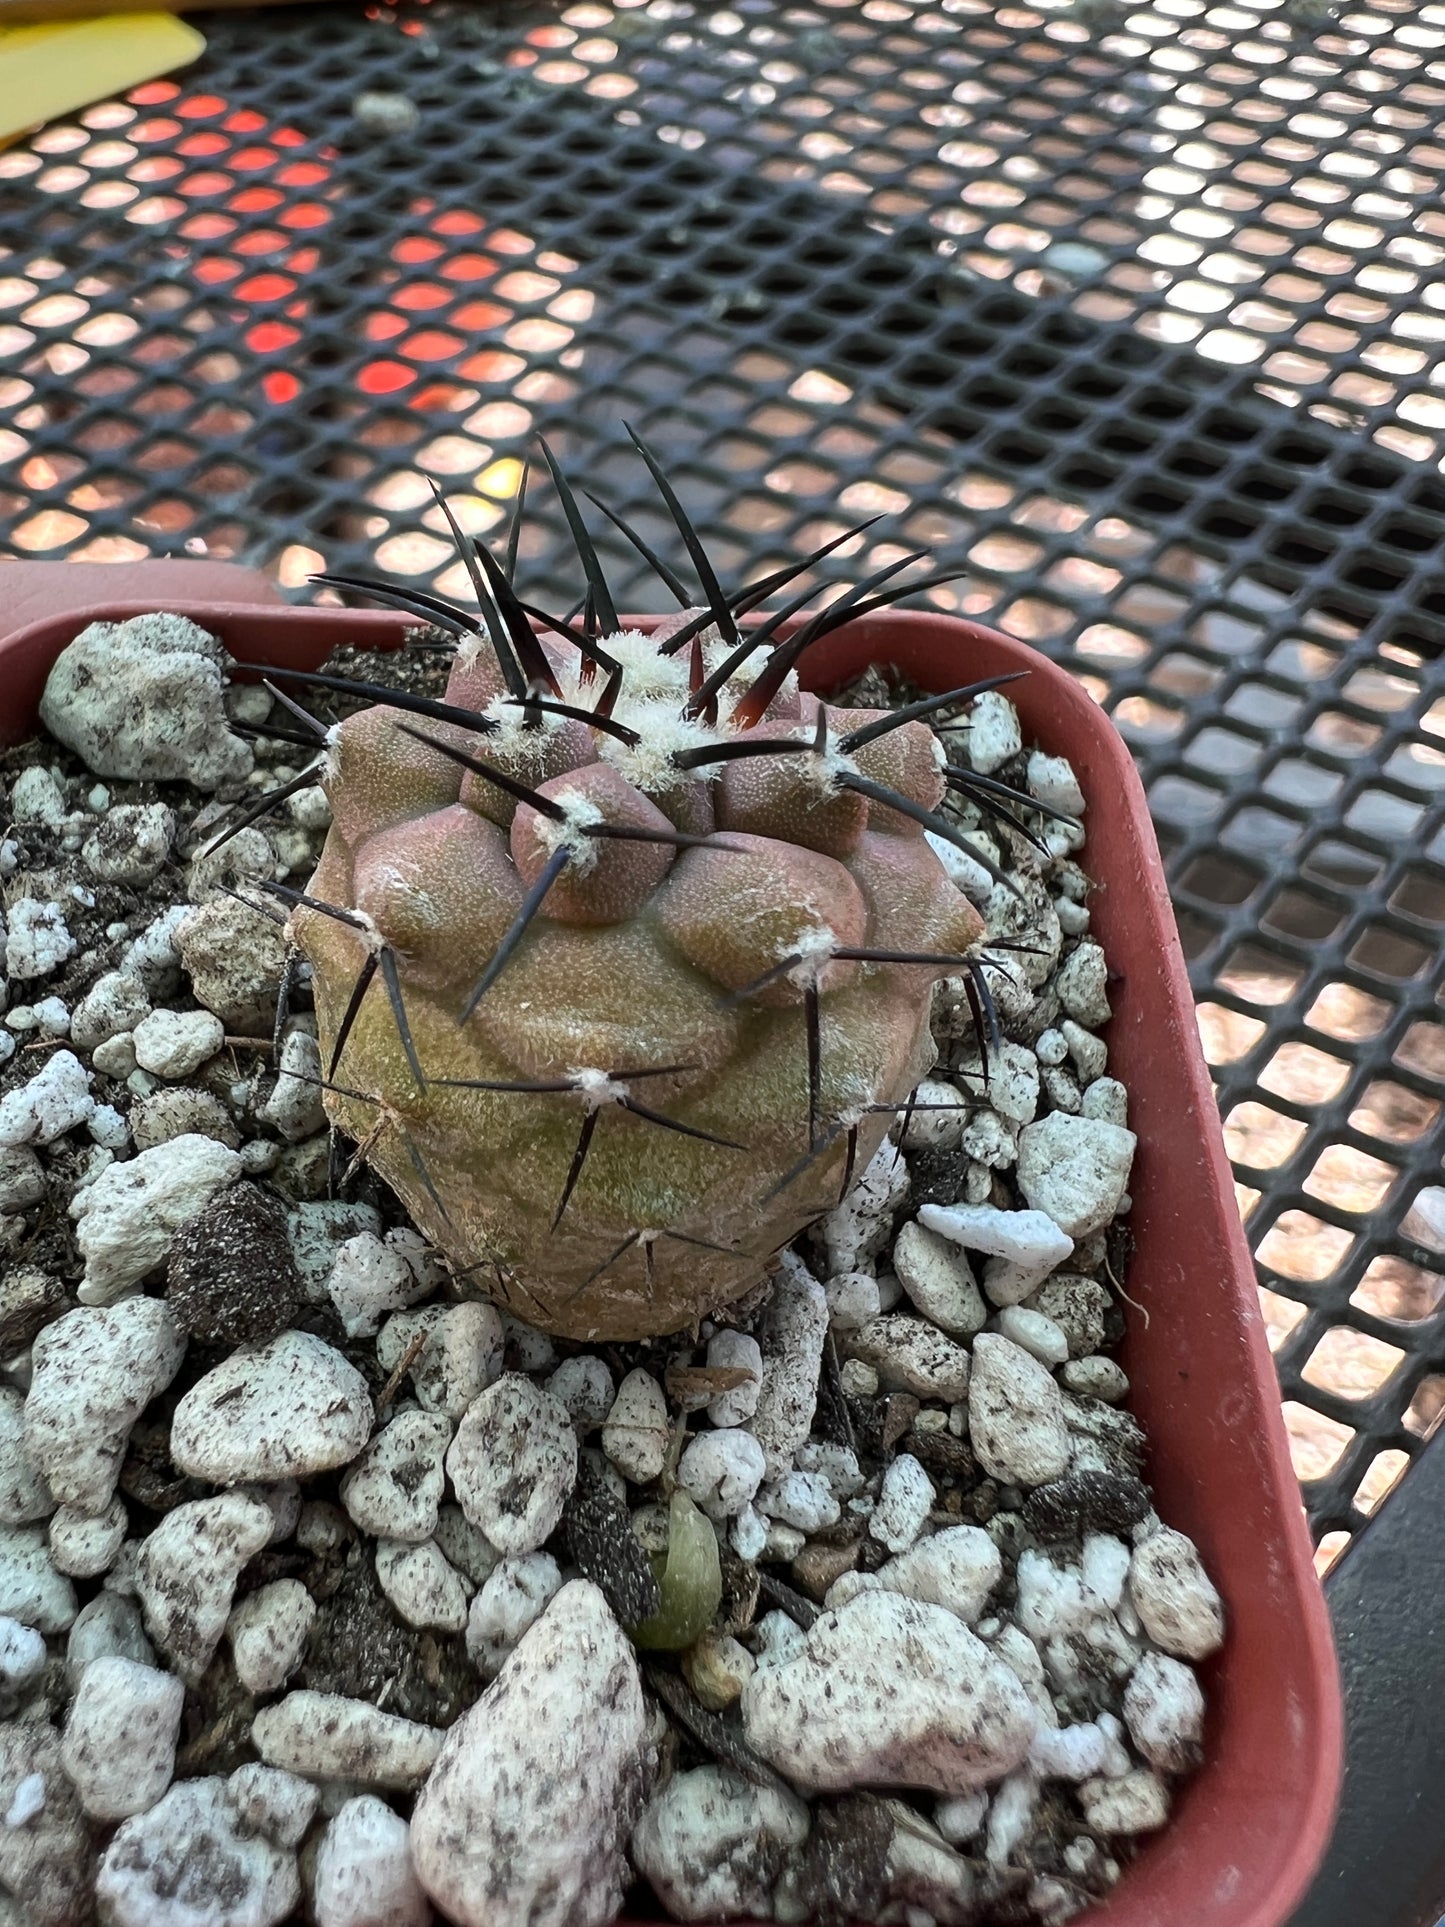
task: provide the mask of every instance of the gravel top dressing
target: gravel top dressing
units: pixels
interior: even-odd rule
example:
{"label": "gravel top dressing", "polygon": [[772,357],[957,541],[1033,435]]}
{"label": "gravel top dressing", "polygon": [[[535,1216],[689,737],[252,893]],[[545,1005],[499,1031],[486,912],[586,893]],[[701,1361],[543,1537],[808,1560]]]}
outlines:
{"label": "gravel top dressing", "polygon": [[[326,1112],[309,969],[288,946],[286,891],[307,889],[331,820],[303,721],[260,687],[225,684],[220,646],[189,622],[161,615],[82,637],[51,676],[44,736],[2,757],[0,1104],[0,1925],[141,1927],[426,1927],[600,1927],[629,1907],[682,1919],[897,1923],[1060,1923],[1109,1890],[1199,1758],[1205,1704],[1194,1668],[1223,1642],[1222,1606],[1191,1542],[1155,1514],[1117,1348],[1129,1310],[1130,1094],[1108,1071],[1109,960],[1089,933],[1087,802],[1068,763],[1025,741],[1005,690],[935,719],[948,764],[1028,793],[1013,823],[966,800],[947,809],[970,848],[929,840],[986,927],[975,967],[934,990],[935,1064],[827,1209],[745,1294],[673,1337],[589,1342],[548,1336],[456,1274]],[[439,695],[449,659],[425,649],[329,662],[328,670]],[[910,698],[874,672],[847,703],[882,708]],[[283,802],[204,854],[267,790],[290,785]],[[330,720],[356,706],[301,691]]]}

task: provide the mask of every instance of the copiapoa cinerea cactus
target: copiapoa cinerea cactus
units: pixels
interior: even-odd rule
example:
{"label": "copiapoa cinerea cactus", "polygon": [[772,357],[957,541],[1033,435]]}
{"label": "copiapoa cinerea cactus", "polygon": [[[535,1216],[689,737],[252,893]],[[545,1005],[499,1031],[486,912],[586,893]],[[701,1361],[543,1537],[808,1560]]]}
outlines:
{"label": "copiapoa cinerea cactus", "polygon": [[928,1011],[936,978],[963,974],[982,1021],[981,918],[947,876],[924,831],[958,841],[958,828],[937,813],[951,782],[1000,812],[1015,793],[947,765],[927,716],[964,704],[1001,677],[887,713],[830,707],[798,689],[795,667],[819,636],[910,591],[895,582],[916,555],[889,564],[795,627],[806,592],[761,619],[744,620],[829,551],[727,596],[664,475],[643,449],[697,576],[700,597],[619,521],[681,605],[647,632],[621,624],[573,493],[544,447],[586,578],[586,602],[575,620],[542,614],[515,589],[516,524],[504,564],[450,524],[475,586],[476,615],[421,591],[344,577],[317,578],[408,610],[455,639],[444,701],[314,673],[265,669],[275,683],[374,699],[329,727],[284,695],[321,741],[321,760],[285,788],[321,780],[333,817],[320,863],[305,893],[269,884],[288,904],[291,935],[311,966],[328,1110],[471,1287],[547,1330],[580,1339],[634,1339],[681,1329],[759,1284],[771,1255],[844,1194],[933,1062]]}

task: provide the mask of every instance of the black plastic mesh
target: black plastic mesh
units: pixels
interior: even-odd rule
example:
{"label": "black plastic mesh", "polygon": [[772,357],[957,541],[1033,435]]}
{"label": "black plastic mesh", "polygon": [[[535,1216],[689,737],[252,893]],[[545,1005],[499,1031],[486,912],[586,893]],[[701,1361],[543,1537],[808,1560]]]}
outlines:
{"label": "black plastic mesh", "polygon": [[[923,543],[969,578],[932,598],[1025,636],[1081,674],[1134,745],[1152,791],[1261,1274],[1306,1500],[1331,1548],[1380,1500],[1445,1403],[1445,1184],[1436,1123],[1445,1094],[1442,829],[1445,741],[1443,423],[1445,6],[1378,0],[1338,17],[1306,4],[990,7],[973,0],[499,5],[475,8],[313,9],[203,18],[210,51],[190,73],[88,111],[0,155],[0,541],[10,553],[108,560],[186,551],[255,560],[295,590],[321,561],[461,586],[425,478],[436,475],[474,531],[499,522],[539,428],[589,483],[666,540],[620,425],[631,419],[663,454],[726,571],[755,575],[874,511],[889,517],[824,574],[848,578]],[[523,549],[544,578],[563,532],[542,502]],[[621,604],[659,606],[628,552],[609,545]],[[397,132],[352,105],[365,89],[406,96]]]}

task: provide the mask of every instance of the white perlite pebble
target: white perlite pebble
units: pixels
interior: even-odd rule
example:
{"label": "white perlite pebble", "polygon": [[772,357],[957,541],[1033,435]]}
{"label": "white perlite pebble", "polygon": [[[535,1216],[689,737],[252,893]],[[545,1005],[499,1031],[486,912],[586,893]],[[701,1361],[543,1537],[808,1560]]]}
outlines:
{"label": "white perlite pebble", "polygon": [[982,1830],[989,1805],[988,1795],[982,1791],[941,1801],[936,1806],[933,1814],[934,1824],[943,1838],[951,1844],[959,1845],[970,1841]]}
{"label": "white perlite pebble", "polygon": [[40,1678],[45,1668],[47,1657],[46,1641],[41,1633],[13,1618],[0,1616],[0,1709],[11,1711],[14,1701]]}
{"label": "white perlite pebble", "polygon": [[1116,1405],[1127,1397],[1131,1381],[1114,1360],[1102,1355],[1092,1355],[1070,1360],[1062,1366],[1059,1376],[1062,1383],[1069,1391],[1079,1397],[1098,1399]]}
{"label": "white perlite pebble", "polygon": [[466,1625],[468,1615],[467,1590],[463,1581],[432,1539],[421,1543],[382,1541],[376,1547],[375,1564],[379,1586],[399,1616],[412,1626],[458,1632]]}
{"label": "white perlite pebble", "polygon": [[139,1296],[108,1308],[81,1307],[65,1314],[39,1332],[31,1353],[32,1377],[25,1403],[25,1438],[28,1455],[46,1479],[56,1502],[95,1516],[104,1513],[111,1500],[132,1427],[149,1402],[171,1383],[185,1355],[185,1341],[164,1301]]}
{"label": "white perlite pebble", "polygon": [[472,1600],[466,1623],[466,1647],[469,1658],[487,1680],[496,1676],[505,1661],[562,1586],[561,1573],[550,1554],[538,1552],[502,1561],[488,1576]]}
{"label": "white perlite pebble", "polygon": [[1030,1295],[1050,1272],[1071,1255],[1074,1241],[1048,1216],[1039,1210],[1006,1211],[990,1205],[963,1205],[945,1206],[928,1204],[919,1209],[919,1222],[939,1235],[967,1249],[988,1253],[992,1261],[985,1269],[984,1290],[995,1305],[1015,1304]]}
{"label": "white perlite pebble", "polygon": [[96,1108],[90,1089],[91,1076],[71,1050],[60,1050],[49,1057],[35,1076],[0,1099],[0,1145],[49,1144],[88,1120]]}
{"label": "white perlite pebble", "polygon": [[1049,1371],[1027,1352],[999,1334],[979,1334],[973,1345],[973,1369],[968,1393],[969,1435],[979,1463],[992,1476],[1007,1482],[1034,1486],[1061,1477],[1069,1464],[1069,1439],[1060,1391]]}
{"label": "white perlite pebble", "polygon": [[756,1786],[724,1767],[707,1766],[675,1775],[647,1807],[632,1836],[632,1858],[675,1920],[773,1919],[773,1884],[779,1864],[806,1841],[810,1817],[805,1803],[778,1788]]}
{"label": "white perlite pebble", "polygon": [[784,1251],[759,1333],[763,1364],[757,1404],[747,1426],[762,1447],[768,1476],[780,1477],[790,1468],[796,1451],[809,1435],[814,1417],[823,1348],[828,1328],[828,1307],[824,1289],[794,1254]]}
{"label": "white perlite pebble", "polygon": [[1008,1306],[998,1314],[997,1329],[1002,1335],[1050,1368],[1064,1363],[1069,1357],[1068,1339],[1061,1328],[1045,1314],[1020,1306]]}
{"label": "white perlite pebble", "polygon": [[969,1337],[982,1328],[988,1315],[968,1262],[958,1245],[917,1222],[902,1225],[893,1249],[893,1265],[903,1289],[917,1309],[943,1331],[954,1336]]}
{"label": "white perlite pebble", "polygon": [[702,1432],[690,1442],[680,1457],[677,1472],[678,1485],[716,1525],[741,1515],[749,1507],[762,1482],[767,1468],[766,1456],[758,1440],[746,1429],[733,1427]]}
{"label": "white perlite pebble", "polygon": [[828,1275],[859,1269],[885,1245],[895,1210],[908,1196],[910,1180],[907,1165],[892,1141],[885,1139],[846,1197],[822,1221],[819,1230],[826,1250]]}
{"label": "white perlite pebble", "polygon": [[72,1013],[70,1035],[77,1047],[89,1051],[121,1033],[129,1033],[150,1014],[151,1004],[144,985],[135,973],[113,970],[99,977],[81,999]]}
{"label": "white perlite pebble", "polygon": [[122,1297],[167,1257],[174,1232],[201,1209],[217,1189],[235,1182],[242,1172],[237,1154],[208,1136],[185,1133],[122,1163],[112,1164],[74,1197],[69,1212],[78,1222],[76,1240],[86,1261],[85,1278],[76,1295],[84,1305],[107,1305]]}
{"label": "white perlite pebble", "polygon": [[102,1514],[92,1516],[68,1507],[59,1508],[49,1520],[48,1537],[51,1559],[57,1570],[74,1578],[93,1578],[107,1572],[116,1559],[128,1529],[128,1516],[124,1503],[116,1497]]}
{"label": "white perlite pebble", "polygon": [[26,981],[47,975],[74,954],[77,946],[67,927],[61,903],[26,897],[9,905],[4,951],[6,976],[12,981]]}
{"label": "white perlite pebble", "polygon": [[300,1202],[288,1212],[287,1227],[293,1255],[303,1282],[304,1294],[311,1303],[325,1303],[327,1296],[327,1284],[337,1249],[346,1239],[364,1230],[381,1235],[381,1217],[373,1207],[360,1203],[322,1198]]}
{"label": "white perlite pebble", "polygon": [[978,1620],[990,1595],[1002,1576],[1002,1559],[998,1548],[987,1532],[976,1526],[950,1527],[916,1544],[872,1573],[849,1572],[841,1576],[826,1594],[829,1609],[841,1606],[864,1591],[888,1591],[944,1608],[969,1625]]}
{"label": "white perlite pebble", "polygon": [[412,1789],[424,1782],[436,1759],[443,1736],[440,1730],[381,1711],[370,1703],[338,1695],[297,1690],[257,1714],[252,1725],[252,1740],[265,1763],[311,1778],[401,1789]]}
{"label": "white perlite pebble", "polygon": [[296,1029],[287,1036],[282,1046],[276,1084],[257,1114],[290,1142],[297,1142],[326,1128],[326,1118],[318,1081],[324,1073],[317,1040],[305,1030]]}
{"label": "white perlite pebble", "polygon": [[374,1439],[343,1478],[339,1492],[345,1509],[359,1529],[377,1538],[419,1542],[434,1535],[444,1487],[444,1458],[452,1436],[452,1425],[443,1415],[410,1409],[395,1416]]}
{"label": "white perlite pebble", "polygon": [[972,1102],[958,1085],[939,1078],[924,1078],[915,1086],[915,1109],[904,1113],[900,1141],[904,1152],[955,1149],[961,1141]]}
{"label": "white perlite pebble", "polygon": [[1029,1753],[1029,1765],[1040,1778],[1065,1780],[1076,1782],[1101,1774],[1109,1760],[1111,1749],[1109,1737],[1095,1721],[1057,1727],[1042,1726],[1036,1734]]}
{"label": "white perlite pebble", "polygon": [[411,1863],[408,1824],[376,1795],[363,1795],[346,1801],[326,1827],[317,1853],[312,1898],[316,1927],[428,1927],[433,1915]]}
{"label": "white perlite pebble", "polygon": [[1079,1799],[1086,1825],[1098,1834],[1131,1835],[1155,1830],[1164,1824],[1168,1817],[1169,1797],[1166,1786],[1155,1772],[1141,1766],[1120,1777],[1087,1780],[1079,1786]]}
{"label": "white perlite pebble", "polygon": [[447,1505],[441,1508],[434,1537],[436,1542],[448,1560],[474,1587],[483,1584],[500,1561],[501,1555],[486,1537],[466,1519],[459,1506]]}
{"label": "white perlite pebble", "polygon": [[592,1354],[581,1354],[563,1360],[546,1382],[546,1391],[567,1409],[579,1438],[585,1438],[604,1422],[613,1405],[615,1393],[611,1372],[604,1361]]}
{"label": "white perlite pebble", "polygon": [[1107,965],[1103,950],[1097,943],[1087,939],[1080,942],[1055,974],[1053,986],[1068,1015],[1087,1029],[1095,1030],[1108,1022],[1112,1014],[1107,995]]}
{"label": "white perlite pebble", "polygon": [[439,1759],[417,1801],[412,1823],[412,1858],[422,1885],[437,1906],[460,1927],[496,1927],[499,1922],[526,1922],[528,1927],[604,1927],[618,1913],[629,1874],[623,1850],[646,1797],[655,1762],[649,1717],[634,1653],[595,1586],[578,1580],[563,1587],[505,1664],[494,1686],[447,1731]]}
{"label": "white perlite pebble", "polygon": [[372,1397],[364,1378],[339,1352],[311,1333],[288,1329],[261,1347],[242,1349],[197,1382],[176,1405],[170,1437],[171,1458],[180,1471],[217,1485],[305,1478],[352,1461],[366,1445],[373,1421]]}
{"label": "white perlite pebble", "polygon": [[225,1782],[229,1804],[247,1829],[260,1834],[282,1849],[298,1848],[316,1812],[320,1799],[320,1791],[298,1775],[251,1761],[236,1769]]}
{"label": "white perlite pebble", "polygon": [[162,1009],[154,1011],[137,1025],[131,1034],[137,1063],[141,1069],[168,1080],[179,1080],[188,1077],[223,1047],[224,1029],[219,1019],[206,1010],[180,1012]]}
{"label": "white perlite pebble", "polygon": [[225,1630],[237,1578],[248,1561],[270,1542],[275,1523],[268,1508],[257,1500],[235,1492],[183,1504],[170,1511],[142,1543],[136,1565],[135,1586],[144,1612],[146,1629],[182,1679],[195,1684],[204,1673]]}
{"label": "white perlite pebble", "polygon": [[498,1377],[506,1350],[504,1322],[494,1308],[476,1301],[452,1306],[429,1306],[421,1310],[400,1312],[389,1318],[377,1337],[377,1362],[388,1372],[394,1370],[419,1332],[427,1332],[426,1341],[407,1371],[416,1397],[424,1410],[442,1415],[455,1422],[461,1419],[478,1395]]}
{"label": "white perlite pebble", "polygon": [[646,1484],[659,1477],[671,1437],[665,1395],[657,1380],[644,1370],[634,1369],[623,1379],[602,1429],[601,1446],[608,1459],[631,1484]]}
{"label": "white perlite pebble", "polygon": [[815,1621],[799,1653],[759,1667],[743,1692],[744,1733],[752,1748],[804,1791],[839,1791],[855,1785],[913,1786],[949,1794],[965,1794],[1004,1776],[1024,1759],[1038,1719],[1021,1683],[951,1611],[886,1591],[869,1591]]}
{"label": "white perlite pebble", "polygon": [[81,1609],[69,1631],[66,1650],[66,1674],[72,1693],[85,1668],[96,1658],[114,1655],[130,1659],[149,1666],[156,1665],[156,1654],[145,1636],[140,1610],[133,1599],[104,1589]]}
{"label": "white perlite pebble", "polygon": [[831,1328],[840,1332],[855,1330],[879,1315],[881,1308],[881,1298],[877,1279],[867,1272],[847,1272],[828,1279],[824,1286]]}
{"label": "white perlite pebble", "polygon": [[190,621],[165,614],[92,624],[62,651],[48,677],[40,706],[41,719],[52,735],[79,755],[98,776],[185,782],[206,791],[247,777],[255,763],[250,747],[229,729],[222,701],[223,665],[229,660],[219,643]]}
{"label": "white perlite pebble", "polygon": [[301,1661],[317,1610],[315,1602],[298,1578],[282,1578],[260,1588],[240,1602],[230,1616],[226,1629],[231,1645],[237,1678],[247,1692],[259,1697],[279,1691]]}
{"label": "white perlite pebble", "polygon": [[977,1051],[964,1058],[962,1066],[970,1093],[983,1097],[993,1111],[1013,1125],[1027,1124],[1036,1114],[1040,1084],[1036,1053],[1005,1038],[998,1046],[990,1045],[985,1078],[983,1057]]}
{"label": "white perlite pebble", "polygon": [[47,1635],[67,1630],[77,1615],[76,1595],[69,1579],[56,1570],[50,1557],[44,1528],[36,1525],[0,1528],[0,1614]]}
{"label": "white perlite pebble", "polygon": [[1200,1661],[1223,1644],[1224,1620],[1221,1598],[1206,1574],[1193,1543],[1181,1532],[1163,1527],[1141,1541],[1134,1549],[1128,1577],[1129,1592],[1146,1634],[1155,1645],[1178,1658]]}
{"label": "white perlite pebble", "polygon": [[95,1142],[115,1152],[123,1150],[130,1141],[130,1126],[127,1118],[114,1107],[109,1105],[97,1105],[86,1122],[87,1132]]}
{"label": "white perlite pebble", "polygon": [[107,810],[101,821],[81,845],[81,856],[88,869],[100,880],[136,886],[149,881],[160,869],[169,855],[176,825],[174,813],[162,803],[121,804]]}
{"label": "white perlite pebble", "polygon": [[967,1396],[970,1373],[969,1353],[929,1323],[906,1315],[889,1313],[869,1322],[857,1331],[843,1334],[840,1342],[851,1358],[874,1368],[881,1384],[926,1398],[939,1398],[951,1403]]}
{"label": "white perlite pebble", "polygon": [[0,1525],[20,1525],[46,1518],[55,1510],[56,1502],[41,1471],[28,1450],[24,1437],[24,1396],[14,1385],[0,1385]]}
{"label": "white perlite pebble", "polygon": [[218,1777],[179,1782],[147,1813],[123,1821],[101,1858],[95,1889],[108,1927],[277,1927],[300,1905],[301,1889],[294,1851],[280,1848],[242,1819],[231,1797],[228,1783]]}
{"label": "white perlite pebble", "polygon": [[1105,1227],[1117,1212],[1125,1193],[1137,1141],[1133,1132],[1103,1121],[1057,1111],[1023,1129],[1019,1139],[1018,1183],[1030,1207],[1050,1217],[1071,1239],[1082,1239]]}
{"label": "white perlite pebble", "polygon": [[520,1374],[511,1372],[479,1394],[466,1410],[446,1459],[446,1468],[465,1516],[506,1556],[536,1551],[555,1529],[576,1478],[578,1446],[566,1409]]}
{"label": "white perlite pebble", "polygon": [[61,1760],[85,1811],[93,1820],[116,1821],[144,1812],[156,1803],[171,1783],[185,1690],[181,1681],[162,1671],[118,1656],[94,1660],[80,1679],[65,1721]]}
{"label": "white perlite pebble", "polygon": [[836,1523],[842,1510],[826,1478],[820,1473],[794,1470],[778,1481],[758,1490],[755,1501],[757,1510],[767,1518],[789,1525],[806,1533],[815,1533]]}
{"label": "white perlite pebble", "polygon": [[1101,1120],[1122,1127],[1127,1123],[1128,1098],[1125,1086],[1113,1077],[1097,1077],[1082,1094],[1081,1114],[1088,1118]]}
{"label": "white perlite pebble", "polygon": [[707,1406],[707,1414],[716,1426],[743,1426],[757,1409],[757,1396],[763,1387],[763,1348],[749,1332],[729,1332],[714,1332],[707,1342],[707,1365],[710,1370],[729,1370],[733,1372],[749,1372],[748,1382],[729,1391],[721,1391]]}
{"label": "white perlite pebble", "polygon": [[877,1503],[869,1521],[869,1534],[894,1554],[902,1553],[912,1546],[926,1522],[936,1495],[932,1482],[920,1462],[910,1454],[902,1452],[895,1457],[885,1472]]}
{"label": "white perlite pebble", "polygon": [[968,710],[964,728],[955,727],[967,744],[962,760],[981,774],[990,774],[1021,751],[1022,738],[1018,714],[1013,704],[998,691],[986,691],[976,698]]}
{"label": "white perlite pebble", "polygon": [[1029,791],[1040,803],[1070,816],[1080,817],[1086,809],[1085,798],[1071,764],[1063,757],[1051,756],[1037,749],[1030,753],[1026,767],[1026,780]]}
{"label": "white perlite pebble", "polygon": [[1123,1698],[1123,1717],[1134,1745],[1149,1763],[1162,1773],[1183,1773],[1199,1763],[1204,1711],[1204,1697],[1192,1669],[1181,1661],[1163,1654],[1151,1652],[1144,1654],[1131,1674]]}
{"label": "white perlite pebble", "polygon": [[55,828],[64,823],[68,813],[64,788],[58,770],[40,765],[34,765],[19,772],[15,777],[11,792],[9,817],[12,824],[39,823]]}

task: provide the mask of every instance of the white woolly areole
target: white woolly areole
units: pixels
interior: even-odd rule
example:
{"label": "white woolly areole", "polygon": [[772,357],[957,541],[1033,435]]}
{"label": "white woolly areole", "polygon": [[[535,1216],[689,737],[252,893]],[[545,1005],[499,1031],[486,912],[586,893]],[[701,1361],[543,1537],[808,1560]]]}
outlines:
{"label": "white woolly areole", "polygon": [[597,860],[597,840],[584,834],[584,827],[604,822],[605,817],[600,807],[580,791],[569,788],[556,793],[553,799],[565,812],[564,820],[555,819],[538,812],[534,814],[533,831],[550,857],[559,849],[566,849],[571,856],[573,876],[585,876],[595,868]]}
{"label": "white woolly areole", "polygon": [[612,1078],[606,1072],[593,1068],[569,1068],[569,1074],[572,1078],[588,1112],[594,1112],[607,1105],[621,1102],[629,1094],[626,1083]]}
{"label": "white woolly areole", "polygon": [[826,967],[831,960],[838,941],[836,933],[826,923],[806,932],[793,943],[790,950],[799,953],[799,961],[786,974],[788,980],[801,988],[817,988]]}
{"label": "white woolly areole", "polygon": [[483,654],[493,655],[492,644],[484,629],[483,632],[466,634],[459,643],[454,660],[455,666],[465,671],[472,669]]}
{"label": "white woolly areole", "polygon": [[674,698],[644,702],[618,702],[617,719],[637,731],[642,740],[633,748],[612,737],[603,737],[600,747],[601,759],[613,765],[632,785],[645,793],[668,791],[689,778],[707,782],[713,772],[711,766],[700,771],[679,771],[672,758],[678,753],[728,740],[727,733],[681,717]]}
{"label": "white woolly areole", "polygon": [[484,747],[484,752],[493,755],[502,749],[507,755],[506,771],[524,781],[531,775],[539,775],[545,770],[546,753],[552,738],[568,721],[546,711],[533,711],[530,722],[524,709],[509,702],[504,695],[492,699],[480,713],[496,725]]}

